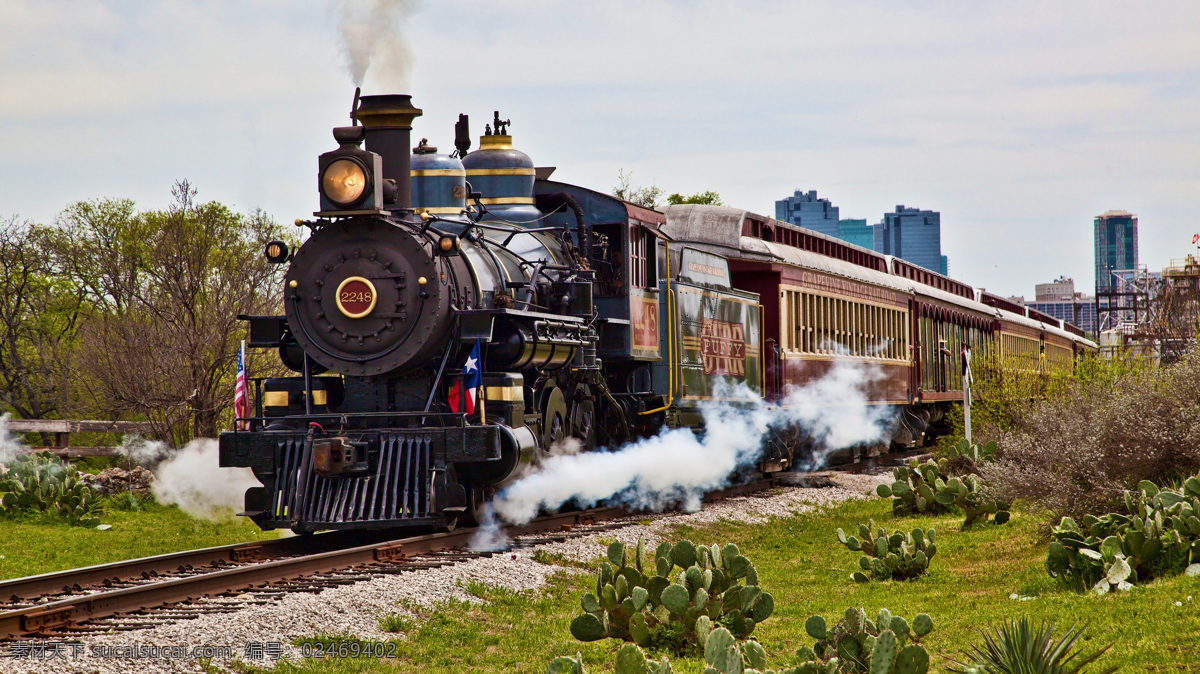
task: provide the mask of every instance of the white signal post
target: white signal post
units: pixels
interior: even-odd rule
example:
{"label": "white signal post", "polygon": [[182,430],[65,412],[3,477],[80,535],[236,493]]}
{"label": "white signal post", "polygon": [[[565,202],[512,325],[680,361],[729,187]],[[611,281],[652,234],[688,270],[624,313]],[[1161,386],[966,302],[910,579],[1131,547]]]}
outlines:
{"label": "white signal post", "polygon": [[972,440],[971,417],[971,390],[972,376],[970,366],[970,358],[971,352],[969,348],[964,347],[962,351],[963,363],[963,388],[964,428],[966,441],[970,444]]}

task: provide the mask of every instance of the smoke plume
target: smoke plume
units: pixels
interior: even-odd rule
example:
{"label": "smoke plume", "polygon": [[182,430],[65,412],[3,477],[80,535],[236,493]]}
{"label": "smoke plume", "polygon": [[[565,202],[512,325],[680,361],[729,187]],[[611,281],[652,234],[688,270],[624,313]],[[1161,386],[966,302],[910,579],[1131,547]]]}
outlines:
{"label": "smoke plume", "polygon": [[201,438],[192,441],[157,466],[153,491],[157,501],[165,505],[176,504],[191,516],[214,520],[243,508],[243,494],[249,487],[261,486],[249,468],[222,468],[218,466],[218,443],[215,439]]}
{"label": "smoke plume", "polygon": [[362,86],[367,73],[371,68],[373,81],[389,88],[407,88],[412,55],[402,34],[403,25],[418,5],[417,0],[341,0],[339,7],[339,30],[349,71],[357,86]]}
{"label": "smoke plume", "polygon": [[884,405],[869,405],[864,387],[883,376],[879,369],[838,363],[824,378],[792,391],[779,405],[768,405],[744,387],[716,391],[716,398],[746,398],[757,402],[739,406],[713,401],[701,406],[706,426],[700,435],[687,428],[664,429],[660,434],[631,443],[615,451],[557,455],[546,459],[540,469],[501,491],[494,499],[496,513],[505,521],[518,524],[530,521],[541,508],[555,509],[572,500],[584,506],[608,500],[636,507],[657,510],[679,503],[687,509],[698,509],[701,495],[724,486],[731,475],[756,463],[765,437],[774,429],[795,425],[807,432],[818,449],[815,461],[819,466],[828,452],[882,439],[889,426],[892,414]]}
{"label": "smoke plume", "polygon": [[0,416],[0,473],[4,472],[3,465],[10,462],[27,449],[27,447],[21,438],[12,434],[9,430],[7,422],[11,415],[6,413]]}

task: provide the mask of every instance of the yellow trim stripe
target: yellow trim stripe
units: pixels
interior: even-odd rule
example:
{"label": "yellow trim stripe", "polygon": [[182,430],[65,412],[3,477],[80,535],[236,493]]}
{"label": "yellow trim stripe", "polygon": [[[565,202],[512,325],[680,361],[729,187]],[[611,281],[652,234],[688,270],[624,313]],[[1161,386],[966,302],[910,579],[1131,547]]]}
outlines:
{"label": "yellow trim stripe", "polygon": [[410,170],[411,177],[426,177],[445,176],[464,177],[467,171],[460,169],[421,169],[417,170]]}
{"label": "yellow trim stripe", "polygon": [[523,401],[523,386],[494,387],[490,386],[486,387],[485,396],[487,400],[498,401]]}
{"label": "yellow trim stripe", "polygon": [[463,207],[455,206],[449,207],[424,207],[414,208],[414,211],[418,214],[422,213],[441,214],[460,214],[464,210]]}
{"label": "yellow trim stripe", "polygon": [[[263,403],[264,407],[287,407],[289,403],[289,392],[285,391],[268,391],[263,393]],[[313,405],[325,405],[327,402],[327,391],[323,390],[312,390]]]}
{"label": "yellow trim stripe", "polygon": [[466,176],[518,175],[527,176],[533,176],[537,174],[534,168],[525,168],[516,167],[512,168],[488,168],[466,169]]}
{"label": "yellow trim stripe", "polygon": [[531,197],[503,197],[501,198],[483,198],[478,201],[485,205],[533,205],[536,201]]}

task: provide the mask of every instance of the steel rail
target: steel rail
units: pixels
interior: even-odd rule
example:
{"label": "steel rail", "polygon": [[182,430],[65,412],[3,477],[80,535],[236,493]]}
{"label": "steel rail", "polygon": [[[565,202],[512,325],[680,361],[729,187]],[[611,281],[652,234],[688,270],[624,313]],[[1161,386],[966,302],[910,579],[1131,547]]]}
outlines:
{"label": "steel rail", "polygon": [[[388,540],[206,572],[73,597],[0,613],[0,640],[51,634],[57,628],[68,628],[92,620],[265,585],[275,582],[358,566],[402,563],[404,558],[466,547],[477,528],[465,528],[454,531]],[[194,550],[13,580],[0,586],[10,591],[15,587],[29,593],[43,588],[62,589],[64,580],[90,578],[96,583],[117,575],[138,572],[173,572],[186,563],[237,563],[294,550],[312,553],[312,544],[334,546],[345,543],[350,537],[321,534],[308,536]],[[535,519],[526,525],[504,528],[507,536],[516,537],[559,531],[635,514],[623,506],[561,513]],[[778,481],[770,478],[732,486],[704,496],[705,501],[733,497],[777,486]]]}
{"label": "steel rail", "polygon": [[243,563],[276,556],[303,554],[362,544],[387,538],[386,533],[365,531],[333,531],[306,537],[291,537],[233,544],[170,553],[0,581],[0,602],[16,602],[51,595],[79,592],[93,586],[150,578],[157,575],[175,573],[201,567]]}

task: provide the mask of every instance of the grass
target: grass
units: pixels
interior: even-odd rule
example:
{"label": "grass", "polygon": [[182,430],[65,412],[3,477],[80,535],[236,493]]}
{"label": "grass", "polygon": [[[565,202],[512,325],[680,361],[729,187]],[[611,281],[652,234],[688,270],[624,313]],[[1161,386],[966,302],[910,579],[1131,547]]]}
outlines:
{"label": "grass", "polygon": [[[771,667],[790,666],[796,647],[813,642],[803,631],[807,616],[819,613],[832,623],[850,606],[863,606],[872,615],[882,606],[911,620],[920,611],[932,615],[936,629],[922,641],[931,652],[932,671],[944,671],[947,656],[956,656],[979,638],[981,629],[1020,615],[1055,621],[1058,634],[1075,622],[1090,624],[1080,647],[1090,651],[1111,642],[1115,644],[1100,663],[1120,666],[1123,671],[1158,672],[1200,671],[1200,577],[1176,576],[1152,581],[1128,593],[1098,597],[1067,591],[1046,575],[1043,564],[1046,548],[1041,521],[1019,512],[1007,526],[982,525],[963,533],[959,516],[892,518],[885,499],[845,503],[820,513],[775,520],[767,527],[724,522],[678,532],[696,542],[735,542],[756,565],[762,585],[775,596],[775,615],[754,631],[769,653]],[[553,656],[582,652],[589,671],[610,671],[618,643],[612,640],[579,644],[569,636],[569,621],[579,612],[579,597],[593,585],[590,577],[565,566],[541,592],[514,592],[472,584],[471,593],[489,602],[484,604],[453,602],[415,613],[401,624],[406,638],[397,641],[396,659],[328,659],[279,664],[276,671],[286,674],[316,672],[543,672]],[[837,544],[833,532],[839,526],[851,531],[869,518],[888,528],[936,527],[938,552],[928,575],[914,581],[855,584],[848,579],[859,555]],[[702,672],[703,666],[699,659],[673,659],[674,672]],[[1011,600],[1013,594],[1033,600]]]}
{"label": "grass", "polygon": [[195,519],[174,506],[164,506],[152,501],[142,501],[141,510],[122,509],[117,501],[104,498],[100,523],[112,525],[108,530],[74,527],[52,516],[20,516],[15,519],[0,519],[0,580],[190,549],[278,537],[276,532],[263,532],[245,518],[230,517],[217,521]]}

